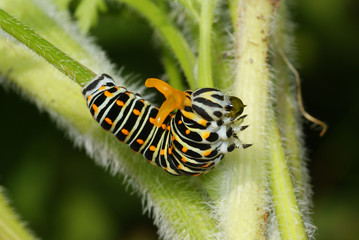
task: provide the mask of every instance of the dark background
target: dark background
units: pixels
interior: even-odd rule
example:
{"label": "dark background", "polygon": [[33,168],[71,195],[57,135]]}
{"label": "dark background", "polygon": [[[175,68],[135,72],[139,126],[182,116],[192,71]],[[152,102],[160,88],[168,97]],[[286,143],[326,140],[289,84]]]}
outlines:
{"label": "dark background", "polygon": [[[0,119],[1,135],[0,185],[6,188],[7,196],[12,200],[12,205],[38,236],[44,239],[90,240],[94,239],[157,239],[156,229],[146,215],[142,215],[142,209],[140,200],[129,187],[126,192],[122,177],[113,177],[88,158],[83,151],[75,148],[72,144],[47,116],[14,92],[5,90],[0,87],[0,101],[2,106]],[[296,24],[295,32],[296,36],[297,66],[302,78],[304,104],[308,112],[329,124],[328,133],[321,139],[310,123],[304,121],[305,142],[308,150],[308,164],[314,192],[313,222],[318,228],[316,239],[357,239],[359,235],[359,193],[358,189],[359,177],[358,172],[359,164],[357,151],[359,127],[358,123],[359,115],[358,81],[359,59],[359,2],[355,0],[301,0],[291,10],[293,20]],[[163,72],[158,49],[154,47],[152,33],[146,22],[131,12],[115,8],[101,17],[98,26],[91,31],[99,45],[103,47],[110,59],[119,66],[124,66],[124,74],[137,73],[136,78],[143,79],[149,76],[161,76]]]}

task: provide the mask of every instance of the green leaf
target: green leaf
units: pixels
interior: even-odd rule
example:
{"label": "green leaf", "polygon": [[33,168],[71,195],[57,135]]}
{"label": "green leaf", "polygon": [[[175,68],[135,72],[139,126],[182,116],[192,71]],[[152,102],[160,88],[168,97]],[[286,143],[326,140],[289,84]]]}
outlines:
{"label": "green leaf", "polygon": [[53,0],[56,5],[59,9],[60,10],[68,10],[69,6],[69,5],[72,0]]}
{"label": "green leaf", "polygon": [[78,20],[78,24],[80,28],[83,33],[87,33],[91,27],[92,27],[97,24],[99,12],[104,12],[107,10],[106,3],[102,0],[81,0],[80,4],[77,7],[75,12],[75,16]]}

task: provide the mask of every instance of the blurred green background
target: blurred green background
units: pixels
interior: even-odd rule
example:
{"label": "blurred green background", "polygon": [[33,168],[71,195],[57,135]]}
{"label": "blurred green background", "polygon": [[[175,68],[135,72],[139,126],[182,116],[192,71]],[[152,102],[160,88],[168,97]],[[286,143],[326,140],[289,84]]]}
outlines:
{"label": "blurred green background", "polygon": [[[65,239],[69,240],[114,239],[157,239],[156,229],[147,215],[143,215],[141,201],[131,188],[126,187],[123,178],[111,175],[105,170],[99,167],[80,150],[75,148],[71,142],[49,117],[12,90],[8,90],[0,87],[0,101],[2,105],[2,112],[0,120],[1,134],[0,185],[5,187],[13,206],[32,230],[42,239]],[[313,130],[311,124],[304,121],[305,141],[308,153],[308,164],[314,192],[314,203],[313,214],[314,224],[318,227],[316,239],[358,239],[359,233],[359,176],[358,172],[359,164],[357,151],[359,128],[359,98],[357,94],[359,87],[358,75],[359,65],[359,0],[302,0],[291,7],[292,20],[295,24],[297,63],[302,79],[304,103],[308,112],[329,124],[329,129],[325,137],[319,138],[317,130]],[[134,78],[161,77],[163,73],[160,56],[160,50],[156,46],[151,28],[132,11],[128,11],[117,6],[111,6],[111,12],[102,15],[98,24],[91,32],[98,43],[116,65],[124,67],[123,74],[137,73]]]}

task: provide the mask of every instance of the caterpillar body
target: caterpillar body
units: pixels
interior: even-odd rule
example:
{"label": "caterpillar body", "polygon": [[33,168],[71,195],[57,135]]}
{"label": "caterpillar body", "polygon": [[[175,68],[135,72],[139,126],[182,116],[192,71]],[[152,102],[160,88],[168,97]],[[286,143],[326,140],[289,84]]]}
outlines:
{"label": "caterpillar body", "polygon": [[[251,144],[243,144],[239,141],[237,133],[248,126],[241,126],[245,115],[241,115],[245,106],[239,98],[227,96],[219,90],[211,88],[201,88],[194,91],[188,90],[184,92],[174,89],[161,80],[151,78],[146,80],[146,86],[155,87],[166,96],[167,100],[162,105],[160,109],[153,106],[138,94],[132,92],[121,86],[117,86],[112,78],[105,73],[96,77],[84,87],[82,92],[93,117],[104,129],[113,133],[119,141],[127,143],[135,152],[140,152],[151,164],[159,166],[172,175],[198,175],[206,172],[211,169],[223,158],[224,154],[240,147],[245,148]],[[179,108],[176,113],[171,113],[175,108]]]}

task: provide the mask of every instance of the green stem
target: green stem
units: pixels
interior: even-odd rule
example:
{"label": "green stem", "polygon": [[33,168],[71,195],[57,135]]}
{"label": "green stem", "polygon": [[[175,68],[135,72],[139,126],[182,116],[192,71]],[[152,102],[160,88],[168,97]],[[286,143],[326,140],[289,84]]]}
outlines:
{"label": "green stem", "polygon": [[198,72],[198,87],[213,87],[212,73],[211,48],[211,42],[212,24],[214,15],[214,11],[217,1],[215,0],[208,1],[203,1],[201,8],[200,31],[199,49]]}
{"label": "green stem", "polygon": [[81,85],[83,85],[90,80],[96,75],[85,67],[76,61],[71,58],[39,35],[33,31],[28,27],[6,12],[0,8],[0,27],[6,32],[15,38],[29,48],[45,59],[50,63],[56,68],[74,80]]}
{"label": "green stem", "polygon": [[298,121],[299,117],[298,109],[296,103],[296,95],[290,88],[294,84],[287,66],[283,58],[291,58],[291,44],[292,42],[290,36],[293,34],[289,26],[287,18],[287,11],[285,2],[281,2],[278,9],[278,20],[275,29],[273,39],[273,51],[272,64],[276,70],[276,72],[274,80],[276,85],[278,85],[277,99],[278,115],[278,124],[281,126],[280,131],[282,138],[285,143],[284,146],[286,149],[285,153],[287,154],[289,168],[292,176],[294,186],[297,190],[298,198],[307,204],[308,202],[309,190],[307,185],[306,187],[305,171],[303,170],[302,149],[299,133],[298,129],[302,129]]}
{"label": "green stem", "polygon": [[9,204],[4,195],[4,192],[1,186],[0,188],[0,239],[13,240],[32,240],[36,239],[31,234],[20,222],[18,218],[15,214],[14,212],[9,205]]}
{"label": "green stem", "polygon": [[278,226],[282,239],[289,239],[293,240],[298,239],[307,239],[307,237],[302,219],[300,210],[295,195],[293,186],[288,167],[286,164],[286,158],[281,141],[281,138],[276,123],[272,121],[273,128],[271,146],[270,146],[272,155],[270,162],[270,183],[275,210],[278,223]]}
{"label": "green stem", "polygon": [[238,4],[239,0],[228,0],[228,3],[230,12],[230,16],[232,24],[233,29],[236,30],[236,25],[238,18]]}
{"label": "green stem", "polygon": [[163,51],[163,63],[168,79],[169,84],[174,88],[183,91],[184,89],[184,85],[181,78],[181,74],[178,68],[178,64],[177,64],[175,59],[172,55],[170,51],[166,48]]}
{"label": "green stem", "polygon": [[265,239],[265,215],[269,201],[266,197],[267,187],[266,177],[269,151],[268,147],[269,129],[268,117],[271,113],[270,102],[270,71],[268,67],[267,58],[269,51],[269,43],[268,38],[273,17],[274,7],[271,0],[254,1],[250,0],[243,0],[238,3],[236,28],[235,32],[236,38],[236,73],[233,93],[240,98],[247,106],[243,112],[249,116],[245,119],[245,124],[250,124],[249,128],[239,134],[239,138],[245,143],[254,144],[249,148],[239,150],[227,155],[221,166],[227,170],[220,186],[221,191],[219,203],[221,222],[227,239]]}
{"label": "green stem", "polygon": [[148,21],[160,32],[164,39],[164,42],[167,42],[169,46],[172,50],[179,62],[181,66],[189,84],[192,89],[196,88],[196,84],[193,70],[195,65],[195,58],[192,52],[190,47],[184,37],[168,19],[166,15],[157,5],[152,2],[148,0],[117,0],[127,4],[135,9],[148,19]]}
{"label": "green stem", "polygon": [[197,5],[195,1],[191,0],[179,0],[180,3],[187,9],[192,20],[196,23],[198,23],[200,21],[200,17],[198,11],[195,6]]}
{"label": "green stem", "polygon": [[[277,217],[279,230],[283,238],[288,236],[292,239],[306,239],[305,231],[311,232],[310,225],[304,226],[303,220],[310,221],[308,214],[308,210],[310,206],[310,187],[308,183],[308,176],[303,159],[303,149],[300,138],[301,128],[299,118],[298,108],[294,91],[291,89],[294,84],[289,68],[285,59],[292,57],[291,46],[293,40],[291,37],[293,33],[288,20],[287,13],[286,2],[280,2],[277,15],[276,25],[273,31],[272,41],[273,53],[271,57],[271,63],[276,71],[273,82],[278,87],[274,94],[276,100],[274,106],[278,108],[276,118],[277,124],[274,135],[278,139],[278,132],[280,136],[281,144],[277,150],[277,154],[272,158],[272,171],[277,170],[278,178],[273,180],[273,171],[271,184],[274,204]],[[287,194],[279,198],[278,194],[283,194]],[[281,166],[273,166],[275,164],[281,164]],[[291,209],[294,213],[289,212]],[[288,210],[288,203],[290,208]],[[290,215],[295,214],[295,216]]]}

